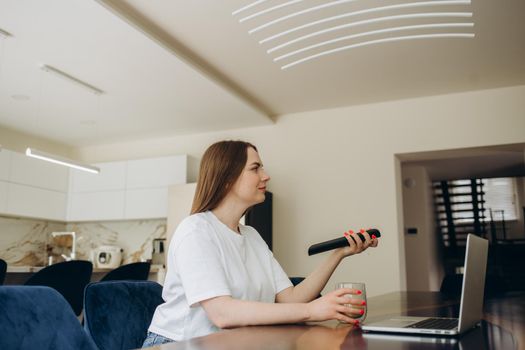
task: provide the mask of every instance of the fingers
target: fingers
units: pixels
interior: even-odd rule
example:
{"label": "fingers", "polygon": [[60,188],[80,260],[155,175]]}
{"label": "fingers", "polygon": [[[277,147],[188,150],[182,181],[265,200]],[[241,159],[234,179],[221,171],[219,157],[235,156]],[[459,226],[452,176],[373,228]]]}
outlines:
{"label": "fingers", "polygon": [[338,313],[336,317],[337,320],[341,322],[344,322],[349,324],[353,324],[357,326],[359,325],[359,321],[357,320],[355,320],[348,316],[342,313]]}
{"label": "fingers", "polygon": [[[362,291],[357,289],[347,288],[342,288],[335,290],[333,293],[338,297],[342,297],[343,295],[350,294],[358,295],[362,294]],[[345,298],[345,300],[349,299],[350,298]],[[347,303],[346,301],[345,303]]]}
{"label": "fingers", "polygon": [[345,305],[340,305],[340,306],[336,308],[336,311],[350,317],[357,318],[362,316],[363,314],[364,316],[365,310],[363,309],[353,308],[349,306]]}
{"label": "fingers", "polygon": [[356,242],[354,238],[353,237],[354,231],[350,230],[349,231],[347,234],[345,231],[344,235],[347,240],[352,251],[356,251]]}
{"label": "fingers", "polygon": [[336,301],[340,304],[343,304],[359,306],[359,307],[366,306],[366,301],[361,299],[355,298],[351,298],[346,296],[342,296]]}
{"label": "fingers", "polygon": [[365,249],[369,247],[367,246],[370,246],[372,242],[372,240],[369,234],[365,229],[361,229],[360,232],[363,236],[365,239],[365,241],[363,243],[363,248]]}

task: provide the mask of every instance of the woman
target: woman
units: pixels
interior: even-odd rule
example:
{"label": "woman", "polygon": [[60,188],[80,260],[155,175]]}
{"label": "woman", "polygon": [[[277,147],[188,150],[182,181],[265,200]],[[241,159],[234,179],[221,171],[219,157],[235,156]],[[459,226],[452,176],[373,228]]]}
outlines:
{"label": "woman", "polygon": [[377,246],[377,239],[372,239],[364,230],[365,242],[345,234],[351,246],[334,250],[328,258],[300,284],[293,287],[287,276],[255,229],[239,224],[240,219],[250,207],[264,201],[266,186],[270,178],[264,169],[255,146],[249,143],[240,141],[223,141],[211,145],[206,151],[201,162],[198,182],[190,216],[180,223],[170,244],[168,255],[168,268],[163,291],[164,303],[157,307],[143,347],[206,335],[220,329],[252,325],[280,324],[334,319],[358,325],[352,316],[360,316],[360,310],[352,308],[347,304],[361,305],[361,301],[348,299],[345,294],[359,294],[360,290],[340,289],[316,299],[337,266],[344,257],[359,253],[371,246]]}

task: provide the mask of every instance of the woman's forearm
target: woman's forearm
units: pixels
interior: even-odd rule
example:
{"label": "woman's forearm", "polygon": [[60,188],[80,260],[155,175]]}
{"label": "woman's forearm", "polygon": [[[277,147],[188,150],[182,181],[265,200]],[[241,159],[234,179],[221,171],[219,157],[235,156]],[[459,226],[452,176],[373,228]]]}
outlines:
{"label": "woman's forearm", "polygon": [[277,295],[276,301],[280,303],[301,303],[308,302],[316,298],[324,287],[338,265],[343,258],[342,254],[337,250],[329,255],[308,277],[296,286],[290,289],[291,292],[280,294]]}
{"label": "woman's forearm", "polygon": [[307,321],[309,317],[307,304],[303,303],[288,303],[284,304],[256,302],[234,299],[228,296],[224,296],[201,302],[210,320],[219,328],[229,328],[246,326],[295,323]]}

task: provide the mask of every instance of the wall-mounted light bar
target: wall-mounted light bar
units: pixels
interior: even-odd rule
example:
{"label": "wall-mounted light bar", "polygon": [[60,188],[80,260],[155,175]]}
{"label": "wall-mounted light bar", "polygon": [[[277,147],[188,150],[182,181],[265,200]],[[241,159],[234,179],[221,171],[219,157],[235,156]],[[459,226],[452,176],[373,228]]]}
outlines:
{"label": "wall-mounted light bar", "polygon": [[386,38],[375,40],[358,43],[337,48],[321,52],[298,60],[285,65],[281,67],[282,70],[287,69],[296,65],[324,56],[332,54],[338,52],[355,48],[383,43],[399,41],[410,40],[422,39],[441,38],[472,38],[476,35],[472,33],[438,33],[436,34],[431,34],[417,35],[394,37]]}
{"label": "wall-mounted light bar", "polygon": [[3,36],[5,38],[12,37],[14,36],[10,33],[0,28],[0,36]]}
{"label": "wall-mounted light bar", "polygon": [[85,82],[62,71],[58,69],[48,65],[43,64],[45,65],[41,65],[41,69],[58,77],[62,78],[78,85],[86,89],[95,94],[100,95],[104,93],[104,91]]}
{"label": "wall-mounted light bar", "polygon": [[70,159],[54,155],[31,148],[26,148],[26,155],[30,157],[42,160],[61,165],[92,173],[98,174],[101,170],[97,167],[83,164]]}

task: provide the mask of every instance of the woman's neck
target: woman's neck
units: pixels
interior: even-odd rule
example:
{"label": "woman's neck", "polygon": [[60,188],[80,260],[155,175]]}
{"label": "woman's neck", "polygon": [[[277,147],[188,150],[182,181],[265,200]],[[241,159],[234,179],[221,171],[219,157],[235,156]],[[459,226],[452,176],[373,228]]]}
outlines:
{"label": "woman's neck", "polygon": [[213,214],[223,223],[227,226],[234,231],[239,233],[239,223],[240,219],[246,210],[246,208],[235,205],[232,201],[224,200],[216,207],[212,210]]}

